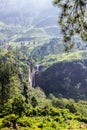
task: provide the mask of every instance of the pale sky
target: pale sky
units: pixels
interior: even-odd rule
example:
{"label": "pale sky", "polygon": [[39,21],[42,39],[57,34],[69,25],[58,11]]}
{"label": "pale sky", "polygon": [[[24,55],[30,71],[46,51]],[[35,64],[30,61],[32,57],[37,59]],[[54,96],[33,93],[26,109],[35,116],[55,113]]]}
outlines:
{"label": "pale sky", "polygon": [[22,1],[24,5],[26,2],[30,4],[30,5],[35,7],[36,8],[41,9],[42,8],[46,8],[50,6],[52,6],[52,0],[22,0],[21,3]]}
{"label": "pale sky", "polygon": [[[7,8],[7,11],[11,11],[22,10],[20,11],[25,10],[25,11],[28,10],[26,11],[36,12],[34,11],[38,12],[42,11],[46,9],[48,9],[52,7],[56,8],[53,6],[53,0],[0,0],[1,2],[0,3],[0,7],[2,3],[3,7],[3,9],[6,10]],[[5,4],[5,8],[4,6]]]}

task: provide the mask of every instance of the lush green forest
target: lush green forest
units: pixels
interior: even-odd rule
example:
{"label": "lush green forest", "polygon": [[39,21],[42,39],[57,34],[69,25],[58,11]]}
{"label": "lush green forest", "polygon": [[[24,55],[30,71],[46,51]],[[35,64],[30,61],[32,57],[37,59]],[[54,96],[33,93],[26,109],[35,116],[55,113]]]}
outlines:
{"label": "lush green forest", "polygon": [[[55,4],[60,8],[57,8],[50,3],[49,0],[38,0],[40,4],[36,4],[35,0],[30,1],[24,0],[12,0],[0,0],[0,130],[87,130],[87,67],[87,33],[87,28],[85,16],[85,11],[87,7],[85,0],[73,1],[75,2],[64,0],[55,0]],[[57,18],[60,25],[60,27],[57,22]],[[49,2],[49,7],[47,6]],[[63,34],[62,36],[61,31]]]}
{"label": "lush green forest", "polygon": [[[29,43],[21,43],[19,46],[18,43],[15,47],[14,44],[10,45],[6,48],[5,49],[2,45],[1,47],[0,54],[0,129],[3,130],[9,129],[8,130],[14,129],[21,130],[29,130],[27,129],[34,130],[47,130],[59,130],[63,129],[62,130],[72,129],[76,130],[79,129],[83,129],[81,130],[87,129],[87,102],[80,99],[80,95],[78,99],[79,100],[74,100],[78,95],[74,93],[72,89],[72,94],[74,99],[73,100],[70,91],[71,92],[68,88],[67,92],[70,93],[66,99],[63,95],[67,95],[64,90],[62,93],[58,93],[58,92],[60,88],[56,86],[52,88],[50,86],[50,92],[46,88],[46,92],[44,88],[37,87],[33,88],[29,85],[28,78],[28,72],[29,66],[32,70],[36,63],[42,62],[41,61],[41,57],[34,57],[34,54],[37,49],[36,48],[42,49],[42,47],[46,45],[46,46],[51,45],[48,47],[46,47],[44,56],[49,54],[48,52],[54,47],[55,50],[55,44],[54,42],[53,47],[49,47],[53,45],[49,43],[42,44],[38,46],[38,44],[31,44],[31,48]],[[55,61],[60,66],[61,62],[57,60],[58,52],[54,51],[53,50],[54,58],[51,63],[50,56],[52,58],[50,55],[48,60],[50,61],[50,62],[44,61],[47,60],[43,57],[42,56],[42,61],[43,65],[46,62],[47,64],[46,68],[41,73],[41,74],[46,73],[49,77],[50,78],[52,70],[52,65],[55,65]],[[61,57],[62,62],[67,61],[68,58],[68,63],[66,62],[68,64],[70,58],[70,63],[72,64],[75,60],[79,61],[79,65],[80,64],[82,63],[78,60],[85,59],[86,51],[82,51],[80,52],[76,52],[79,55],[73,59],[75,53],[73,55],[72,53],[68,54],[67,53],[63,54],[62,59]],[[55,84],[52,79],[52,83],[50,80],[51,85]],[[45,81],[43,81],[42,84],[45,84]],[[51,42],[53,41],[55,42],[55,40],[51,40]],[[47,88],[49,89],[50,84]],[[76,93],[79,89],[75,89],[77,90]],[[54,78],[55,80],[55,76],[54,74]],[[55,91],[56,89],[56,93],[55,95]],[[85,68],[85,66],[82,67]],[[79,88],[78,85],[77,88]],[[86,99],[86,97],[83,98]],[[57,52],[57,57],[56,55]]]}

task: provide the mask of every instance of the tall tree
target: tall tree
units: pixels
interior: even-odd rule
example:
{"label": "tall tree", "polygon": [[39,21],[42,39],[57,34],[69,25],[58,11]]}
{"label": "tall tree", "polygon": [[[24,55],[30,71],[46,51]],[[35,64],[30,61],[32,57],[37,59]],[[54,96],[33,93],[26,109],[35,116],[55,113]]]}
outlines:
{"label": "tall tree", "polygon": [[[64,36],[64,40],[65,42],[69,42],[72,38],[74,35],[79,34],[82,39],[86,41],[87,41],[87,0],[54,0],[54,4],[55,4],[59,7],[61,11],[59,19],[59,24],[60,24],[62,28],[62,32]],[[72,43],[70,47],[74,46],[73,45]]]}
{"label": "tall tree", "polygon": [[0,56],[0,104],[3,105],[8,101],[8,99],[12,98],[14,95],[18,93],[18,89],[20,85],[20,83],[18,79],[17,66],[16,68],[15,60],[12,55],[8,54],[4,55],[6,56]]}

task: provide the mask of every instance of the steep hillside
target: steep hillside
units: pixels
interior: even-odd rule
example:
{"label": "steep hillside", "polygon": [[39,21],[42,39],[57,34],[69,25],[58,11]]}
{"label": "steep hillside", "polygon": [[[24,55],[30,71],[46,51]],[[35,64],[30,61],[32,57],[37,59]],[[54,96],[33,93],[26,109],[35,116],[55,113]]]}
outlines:
{"label": "steep hillside", "polygon": [[[77,53],[66,54],[62,57],[58,59],[56,55],[54,62],[53,60],[51,65],[50,63],[51,62],[45,62],[44,65],[45,63],[47,64],[45,65],[50,64],[50,66],[43,72],[36,75],[36,86],[40,86],[45,92],[48,96],[51,93],[58,97],[61,95],[62,97],[73,98],[77,100],[80,99],[87,99],[87,52],[82,51],[77,54],[79,55],[74,55]],[[54,63],[55,61],[55,64],[52,64]]]}
{"label": "steep hillside", "polygon": [[62,38],[52,38],[49,40],[44,42],[44,44],[40,44],[31,50],[30,53],[31,56],[37,59],[39,64],[46,64],[50,65],[56,62],[65,61],[79,60],[86,59],[87,51],[86,52],[87,46],[87,44],[85,43],[77,42],[74,47],[74,48],[71,49],[70,52],[67,53],[65,50],[65,47],[63,43]]}

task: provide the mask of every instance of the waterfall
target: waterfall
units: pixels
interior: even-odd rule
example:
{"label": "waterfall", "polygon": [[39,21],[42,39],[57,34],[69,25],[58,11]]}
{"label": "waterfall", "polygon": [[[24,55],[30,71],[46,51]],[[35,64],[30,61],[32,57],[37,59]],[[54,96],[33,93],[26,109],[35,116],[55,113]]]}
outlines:
{"label": "waterfall", "polygon": [[36,72],[34,72],[33,81],[32,82],[32,86],[35,87],[36,83]]}
{"label": "waterfall", "polygon": [[35,65],[34,70],[33,78],[32,82],[32,86],[35,87],[36,85],[36,75],[39,70],[40,72],[40,65]]}
{"label": "waterfall", "polygon": [[29,70],[29,75],[28,80],[30,87],[35,87],[36,85],[36,76],[40,70],[40,65],[35,65],[35,66],[32,72],[31,71],[30,67]]}
{"label": "waterfall", "polygon": [[36,65],[35,68],[35,72],[39,71],[39,69],[40,65]]}
{"label": "waterfall", "polygon": [[29,67],[29,73],[28,82],[30,86],[31,88],[32,86],[32,73]]}

